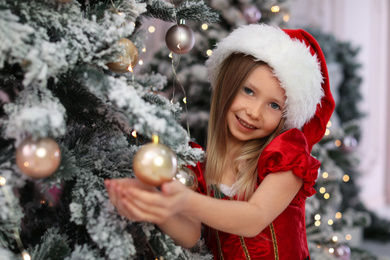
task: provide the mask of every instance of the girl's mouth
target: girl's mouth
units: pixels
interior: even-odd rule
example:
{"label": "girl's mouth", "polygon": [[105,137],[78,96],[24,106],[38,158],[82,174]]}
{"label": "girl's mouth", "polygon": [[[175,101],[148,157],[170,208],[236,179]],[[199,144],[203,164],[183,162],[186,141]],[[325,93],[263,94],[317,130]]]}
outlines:
{"label": "girl's mouth", "polygon": [[244,121],[240,118],[236,116],[236,117],[240,124],[241,124],[245,127],[251,129],[256,129],[256,127],[252,125],[247,123],[247,122]]}

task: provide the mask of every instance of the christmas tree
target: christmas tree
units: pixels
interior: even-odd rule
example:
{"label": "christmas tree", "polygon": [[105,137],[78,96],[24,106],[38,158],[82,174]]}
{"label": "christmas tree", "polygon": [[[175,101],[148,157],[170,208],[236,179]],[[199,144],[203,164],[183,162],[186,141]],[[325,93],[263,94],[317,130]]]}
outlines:
{"label": "christmas tree", "polygon": [[179,6],[160,0],[145,1],[127,0],[34,0],[0,0],[0,130],[0,259],[119,259],[212,259],[200,240],[198,245],[190,250],[179,247],[153,224],[132,222],[119,215],[109,201],[103,180],[112,178],[135,177],[132,168],[133,158],[140,147],[158,137],[160,144],[172,150],[177,161],[177,167],[194,164],[205,156],[202,151],[188,147],[189,135],[179,122],[182,107],[153,92],[163,88],[167,81],[164,75],[154,73],[146,74],[132,74],[144,46],[146,35],[140,28],[143,19],[152,17],[170,21],[186,20],[211,23],[217,21],[219,15],[202,1],[184,1]]}
{"label": "christmas tree", "polygon": [[[312,154],[323,163],[316,185],[317,194],[307,200],[306,210],[307,232],[310,252],[313,259],[377,259],[374,255],[358,248],[355,242],[360,238],[350,231],[365,229],[377,234],[380,229],[370,220],[375,216],[364,207],[358,198],[359,190],[356,184],[359,173],[356,168],[360,160],[355,152],[360,136],[359,119],[365,115],[358,110],[358,103],[361,98],[359,88],[361,81],[357,71],[360,66],[356,59],[359,49],[348,43],[340,42],[332,36],[313,29],[306,29],[320,42],[327,61],[332,90],[336,100],[337,106],[329,126],[328,131],[321,142],[314,147]],[[212,0],[210,5],[221,12],[221,22],[213,24],[191,25],[195,32],[196,38],[196,43],[193,49],[184,55],[174,55],[165,48],[159,49],[154,56],[142,70],[147,71],[158,71],[168,76],[168,87],[164,91],[166,95],[176,101],[185,100],[188,110],[182,121],[183,126],[189,125],[191,136],[195,141],[202,145],[206,144],[207,125],[211,91],[207,76],[207,70],[205,63],[216,44],[233,30],[241,25],[253,23],[265,23],[282,27],[288,28],[289,12],[291,1],[224,1]],[[382,229],[381,234],[389,234]]]}

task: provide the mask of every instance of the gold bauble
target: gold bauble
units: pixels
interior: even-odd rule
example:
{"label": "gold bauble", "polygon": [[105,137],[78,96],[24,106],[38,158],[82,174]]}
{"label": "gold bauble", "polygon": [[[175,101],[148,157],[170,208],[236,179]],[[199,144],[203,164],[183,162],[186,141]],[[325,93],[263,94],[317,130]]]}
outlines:
{"label": "gold bauble", "polygon": [[122,50],[117,58],[117,62],[111,62],[106,64],[109,69],[113,72],[118,73],[125,73],[131,71],[133,67],[135,67],[138,61],[138,50],[136,46],[135,46],[133,42],[126,38],[122,38],[122,39],[118,41],[118,43],[122,48]]}
{"label": "gold bauble", "polygon": [[19,168],[22,172],[28,176],[35,178],[42,178],[47,177],[53,174],[58,168],[60,164],[61,160],[61,153],[60,149],[58,145],[53,139],[49,138],[42,138],[35,140],[28,138],[19,145],[16,151],[16,163]]}
{"label": "gold bauble", "polygon": [[172,180],[177,170],[178,165],[176,156],[170,148],[162,144],[158,143],[150,143],[141,147],[137,152],[134,157],[133,162],[133,170],[136,177],[144,183],[150,185],[155,186],[159,186],[164,182]]}
{"label": "gold bauble", "polygon": [[198,182],[196,174],[189,168],[188,168],[184,166],[180,168],[174,178],[175,179],[179,181],[189,188],[193,190],[197,190],[198,186]]}

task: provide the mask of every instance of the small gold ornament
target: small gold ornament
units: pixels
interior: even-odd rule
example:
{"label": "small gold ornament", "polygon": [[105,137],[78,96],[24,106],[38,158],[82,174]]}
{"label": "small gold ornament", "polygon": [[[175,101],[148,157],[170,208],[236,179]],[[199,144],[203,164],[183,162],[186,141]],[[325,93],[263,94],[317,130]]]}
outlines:
{"label": "small gold ornament", "polygon": [[53,139],[49,138],[41,138],[35,141],[30,138],[26,138],[19,146],[16,151],[16,163],[19,168],[22,172],[28,176],[35,178],[42,178],[47,177],[53,174],[58,168],[60,164],[61,158],[61,153],[60,149],[58,145]]}
{"label": "small gold ornament", "polygon": [[180,168],[174,178],[175,179],[179,181],[189,188],[193,190],[197,190],[198,186],[198,182],[196,174],[190,169],[184,166]]}
{"label": "small gold ornament", "polygon": [[176,156],[170,148],[162,144],[153,142],[147,144],[143,146],[139,149],[134,157],[133,162],[133,171],[137,178],[146,184],[154,186],[159,186],[164,182],[172,180],[175,175],[178,165]]}
{"label": "small gold ornament", "polygon": [[122,50],[117,58],[117,62],[111,62],[106,64],[111,71],[117,73],[125,73],[131,71],[132,73],[132,70],[136,65],[138,61],[138,50],[136,46],[135,46],[133,42],[126,38],[122,38],[118,43],[122,48]]}

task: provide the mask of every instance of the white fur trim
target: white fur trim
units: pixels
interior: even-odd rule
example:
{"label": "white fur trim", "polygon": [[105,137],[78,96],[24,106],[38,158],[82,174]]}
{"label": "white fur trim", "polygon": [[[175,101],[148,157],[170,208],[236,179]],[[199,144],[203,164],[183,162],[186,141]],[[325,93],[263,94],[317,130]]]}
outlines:
{"label": "white fur trim", "polygon": [[209,69],[209,77],[212,87],[214,87],[221,65],[228,56],[233,53],[242,53],[254,56],[258,60],[264,61],[273,68],[274,75],[278,78],[286,94],[286,114],[285,129],[297,128],[299,129],[314,116],[317,106],[324,95],[321,83],[324,81],[321,73],[321,68],[316,56],[311,56],[310,49],[305,43],[291,37],[279,28],[266,25],[254,24],[251,25],[243,26],[233,31],[229,36],[218,43],[216,48],[206,63]]}

